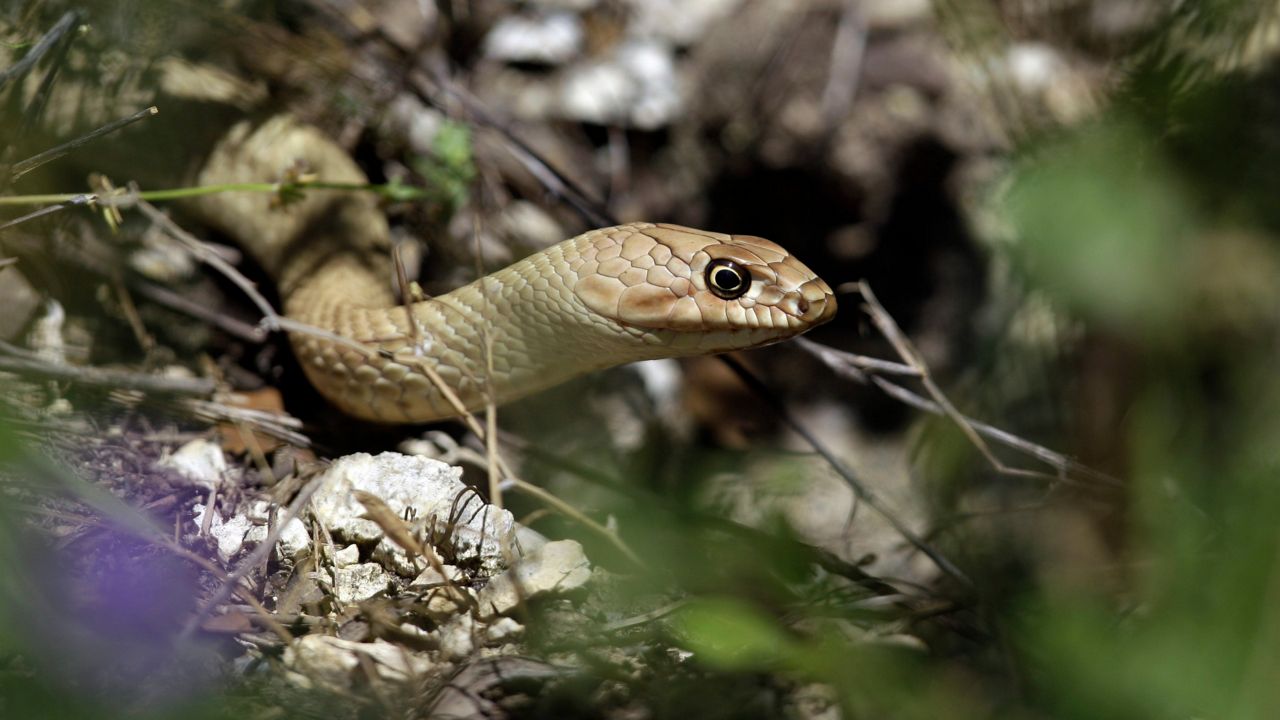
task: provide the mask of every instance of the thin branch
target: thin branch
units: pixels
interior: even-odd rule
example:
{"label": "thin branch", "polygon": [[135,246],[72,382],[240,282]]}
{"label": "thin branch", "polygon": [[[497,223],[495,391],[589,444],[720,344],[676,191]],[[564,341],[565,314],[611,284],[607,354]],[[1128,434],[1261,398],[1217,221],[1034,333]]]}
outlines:
{"label": "thin branch", "polygon": [[252,430],[277,439],[294,446],[305,448],[311,446],[311,440],[300,432],[303,422],[292,416],[284,414],[231,405],[220,402],[196,399],[191,399],[186,402],[186,409],[196,417],[211,423],[229,422],[239,426],[243,425]]}
{"label": "thin branch", "polygon": [[[843,351],[800,337],[793,340],[797,347],[814,356],[840,377],[862,384],[871,384],[894,399],[918,410],[958,420],[962,428],[966,426],[976,434],[1029,456],[1053,468],[1059,474],[1053,475],[1041,473],[1037,476],[1070,483],[1073,476],[1113,487],[1123,487],[1120,480],[1061,454],[994,426],[960,413],[952,406],[953,413],[948,413],[943,404],[918,394],[881,376],[885,374],[922,378],[920,371],[908,365],[881,360]],[[942,394],[935,384],[932,389]]]}
{"label": "thin branch", "polygon": [[864,301],[863,310],[868,314],[879,331],[888,340],[902,360],[916,371],[921,382],[931,397],[949,419],[959,427],[973,445],[997,472],[1009,476],[1056,480],[1061,478],[1039,471],[1012,467],[1005,464],[994,454],[987,443],[934,382],[927,365],[914,346],[901,330],[897,323],[879,302],[866,281],[862,281],[857,284]]}
{"label": "thin branch", "polygon": [[0,356],[0,371],[89,386],[126,390],[136,390],[151,393],[199,396],[210,396],[216,389],[216,384],[211,379],[169,377],[103,369],[91,366],[77,366],[53,363],[33,358],[9,356]]}
{"label": "thin branch", "polygon": [[727,364],[742,381],[768,403],[783,421],[789,427],[807,442],[853,490],[856,496],[883,517],[905,540],[931,560],[937,567],[967,588],[973,588],[973,583],[963,571],[923,538],[908,527],[829,449],[801,423],[794,416],[774,392],[735,358],[729,355],[720,355],[720,359]]}
{"label": "thin branch", "polygon": [[183,313],[214,326],[241,340],[253,343],[262,343],[269,333],[263,328],[248,324],[212,309],[207,305],[192,300],[163,286],[134,278],[129,284],[130,288],[138,294],[175,311]]}
{"label": "thin branch", "polygon": [[159,226],[171,237],[178,241],[198,260],[216,269],[240,288],[256,305],[271,329],[278,329],[276,322],[279,317],[270,304],[251,281],[233,267],[228,261],[174,222],[164,213],[140,197],[136,188],[131,187],[127,198],[153,222]]}

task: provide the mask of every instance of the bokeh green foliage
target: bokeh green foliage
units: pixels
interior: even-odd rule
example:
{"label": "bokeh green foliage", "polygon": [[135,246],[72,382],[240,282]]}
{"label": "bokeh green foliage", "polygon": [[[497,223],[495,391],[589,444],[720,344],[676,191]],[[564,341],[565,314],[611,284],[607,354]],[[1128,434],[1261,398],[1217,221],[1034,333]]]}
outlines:
{"label": "bokeh green foliage", "polygon": [[[1041,702],[1058,717],[1099,718],[1211,717],[1258,718],[1280,714],[1280,563],[1280,360],[1276,353],[1280,316],[1280,226],[1275,203],[1280,187],[1276,72],[1266,65],[1216,75],[1197,70],[1197,59],[1165,54],[1160,65],[1140,66],[1125,94],[1094,123],[1029,143],[1011,174],[1003,205],[1018,237],[1017,258],[1028,287],[1083,324],[1082,351],[1093,343],[1118,349],[1126,367],[1105,380],[1124,409],[1113,431],[1126,456],[1125,513],[1117,561],[1124,566],[1123,590],[1118,593],[1026,586],[1011,625]],[[1079,425],[1097,421],[1089,406],[1072,407]],[[1072,386],[1089,378],[1066,377]]]}

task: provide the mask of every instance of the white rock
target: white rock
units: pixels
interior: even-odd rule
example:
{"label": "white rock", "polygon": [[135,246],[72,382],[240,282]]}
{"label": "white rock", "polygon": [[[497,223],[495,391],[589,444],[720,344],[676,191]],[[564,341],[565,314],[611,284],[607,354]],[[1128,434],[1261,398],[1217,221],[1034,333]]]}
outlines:
{"label": "white rock", "polygon": [[504,644],[513,640],[523,633],[525,627],[510,617],[500,617],[485,628],[484,633],[486,644],[493,646]]}
{"label": "white rock", "polygon": [[356,545],[352,544],[344,548],[339,550],[334,553],[334,566],[338,568],[347,567],[359,563],[359,549]]}
{"label": "white rock", "polygon": [[661,38],[680,46],[690,45],[703,37],[713,24],[725,18],[741,4],[742,0],[628,0],[632,12],[628,30],[636,36]]}
{"label": "white rock", "polygon": [[[244,515],[236,515],[229,520],[225,520],[215,511],[210,521],[209,534],[215,540],[219,557],[225,562],[237,555],[244,546],[247,532],[253,527],[252,521]],[[193,507],[194,522],[197,528],[203,528],[207,509],[205,505],[197,503]]]}
{"label": "white rock", "polygon": [[1005,60],[1010,75],[1022,91],[1028,93],[1038,92],[1046,88],[1057,78],[1067,71],[1067,64],[1053,47],[1045,43],[1025,42],[1012,45],[1008,50]]}
{"label": "white rock", "polygon": [[149,279],[160,283],[177,284],[193,275],[199,267],[193,255],[180,244],[160,235],[148,231],[142,235],[143,246],[129,255],[128,262],[132,269]]}
{"label": "white rock", "polygon": [[624,44],[618,51],[618,60],[637,82],[639,92],[631,112],[630,121],[640,129],[655,129],[668,124],[681,112],[683,105],[680,89],[681,83],[677,74],[674,55],[671,46],[660,42],[637,41]]}
{"label": "white rock", "polygon": [[356,603],[367,599],[387,589],[392,577],[377,563],[361,563],[342,567],[335,568],[334,575],[333,594],[341,603]]}
{"label": "white rock", "polygon": [[437,623],[443,623],[458,615],[463,614],[476,604],[474,593],[468,589],[455,585],[425,590],[427,601],[425,607],[420,608],[426,617]]}
{"label": "white rock", "polygon": [[546,536],[534,529],[523,525],[517,525],[515,534],[518,552],[522,555],[526,555],[544,546],[550,541]]}
{"label": "white rock", "polygon": [[862,10],[866,25],[870,28],[879,28],[892,29],[911,23],[930,20],[932,13],[932,7],[929,0],[864,0]]}
{"label": "white rock", "polygon": [[467,614],[458,614],[453,617],[436,631],[439,643],[439,651],[442,657],[447,660],[456,660],[464,658],[475,650],[476,630],[474,618]]}
{"label": "white rock", "polygon": [[403,137],[412,152],[419,154],[435,153],[435,140],[446,119],[441,112],[428,106],[413,96],[403,94],[394,99],[384,113],[382,120],[391,134]]}
{"label": "white rock", "polygon": [[286,525],[280,535],[276,549],[278,557],[296,560],[310,547],[311,537],[305,525],[297,518],[293,518]]}
{"label": "white rock", "polygon": [[598,5],[599,0],[532,0],[532,4],[548,9],[570,10],[579,12],[591,9]]}
{"label": "white rock", "polygon": [[380,639],[370,643],[362,643],[324,635],[307,635],[292,642],[285,650],[283,659],[286,667],[299,673],[304,679],[317,681],[331,688],[349,689],[365,679],[360,669],[360,654],[373,660],[373,666],[379,678],[391,682],[403,682],[426,673],[432,668],[432,663],[421,655],[409,652],[399,646]]}
{"label": "white rock", "polygon": [[567,236],[563,227],[550,213],[533,203],[521,199],[509,203],[503,208],[495,220],[498,230],[520,247],[543,249],[558,243]]}
{"label": "white rock", "polygon": [[187,443],[171,455],[160,460],[157,465],[173,469],[197,486],[211,491],[220,484],[227,470],[227,464],[220,446],[205,439],[197,439]]}
{"label": "white rock", "polygon": [[[310,547],[310,537],[304,524],[298,518],[292,518],[280,534],[275,550],[278,558],[296,560]],[[257,544],[265,541],[269,534],[269,527],[251,511],[248,516],[255,522],[244,537],[244,542]]]}
{"label": "white rock", "polygon": [[316,680],[331,687],[344,688],[350,687],[352,682],[351,673],[359,667],[359,659],[351,646],[359,644],[334,637],[319,635],[307,635],[293,641],[284,651],[283,658],[285,666],[299,671],[303,677]]}
{"label": "white rock", "polygon": [[374,561],[380,563],[389,570],[403,577],[416,577],[428,564],[426,560],[420,557],[415,557],[411,559],[406,551],[396,543],[385,537],[374,548],[371,557]]}
{"label": "white rock", "polygon": [[49,299],[44,302],[44,313],[32,325],[27,336],[27,344],[35,353],[38,358],[46,362],[58,365],[65,364],[67,360],[66,355],[67,349],[63,334],[67,316],[61,304],[57,300]]}
{"label": "white rock", "polygon": [[[491,576],[505,567],[504,548],[513,547],[515,521],[509,512],[486,504],[460,481],[461,470],[427,458],[388,452],[374,457],[364,454],[355,454],[339,459],[325,473],[311,504],[313,514],[342,542],[365,544],[382,538],[382,531],[373,521],[361,518],[366,511],[353,495],[357,489],[378,496],[398,517],[413,517],[413,528],[422,530],[421,536],[431,538],[451,527],[451,536],[448,540],[456,559],[479,558],[481,577]],[[383,552],[403,554],[404,550],[389,543]]]}
{"label": "white rock", "polygon": [[633,40],[623,44],[609,60],[573,67],[566,76],[561,87],[560,107],[563,114],[575,120],[605,124],[626,123],[645,130],[653,130],[670,123],[683,109],[683,99],[672,48],[662,41]]}
{"label": "white rock", "polygon": [[434,568],[429,567],[416,577],[410,584],[410,588],[419,587],[434,587],[444,585],[446,580],[456,582],[463,578],[463,574],[461,570],[454,566],[445,564],[441,566],[444,571],[443,575]]}
{"label": "white rock", "polygon": [[507,15],[497,22],[486,37],[484,49],[486,56],[499,60],[515,62],[530,62],[557,65],[564,63],[580,54],[583,46],[584,35],[581,22],[578,16],[570,12],[552,12],[543,16]]}
{"label": "white rock", "polygon": [[519,559],[511,569],[495,577],[477,594],[481,619],[504,614],[517,606],[523,600],[543,594],[572,591],[584,585],[591,578],[591,568],[580,544],[573,540],[561,540],[550,542]]}
{"label": "white rock", "polygon": [[614,124],[628,119],[630,109],[639,91],[636,83],[623,68],[613,63],[595,63],[574,67],[564,80],[561,90],[560,107],[563,114],[572,119],[600,124]]}

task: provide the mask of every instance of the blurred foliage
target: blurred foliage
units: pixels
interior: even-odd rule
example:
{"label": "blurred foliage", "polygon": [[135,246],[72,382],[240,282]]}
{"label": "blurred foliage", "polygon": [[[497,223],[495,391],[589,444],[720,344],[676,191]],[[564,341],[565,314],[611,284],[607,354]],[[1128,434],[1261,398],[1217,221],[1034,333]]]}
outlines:
{"label": "blurred foliage", "polygon": [[448,216],[465,204],[476,176],[472,144],[472,132],[466,125],[452,121],[445,121],[433,139],[431,155],[415,158],[412,164],[415,171],[422,176],[425,187],[434,189],[437,194],[434,200],[444,205],[443,210]]}

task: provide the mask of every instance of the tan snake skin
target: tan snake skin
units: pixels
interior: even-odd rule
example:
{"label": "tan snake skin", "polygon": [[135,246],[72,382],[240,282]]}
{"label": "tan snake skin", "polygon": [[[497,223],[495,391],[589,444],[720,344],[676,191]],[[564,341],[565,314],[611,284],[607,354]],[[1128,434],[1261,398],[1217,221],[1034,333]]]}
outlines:
{"label": "tan snake skin", "polygon": [[[228,193],[204,197],[189,205],[203,220],[236,238],[276,278],[287,316],[356,340],[365,351],[301,333],[290,337],[299,360],[318,391],[348,414],[383,422],[426,422],[458,414],[420,368],[429,363],[471,411],[484,407],[487,388],[498,403],[516,399],[590,371],[639,360],[704,354],[760,346],[795,336],[833,317],[837,304],[829,286],[780,246],[758,237],[727,235],[662,224],[638,223],[590,231],[535,254],[450,293],[411,305],[412,319],[392,293],[386,222],[371,195],[308,190],[302,201],[277,208],[263,193]],[[198,180],[203,184],[258,181],[300,165],[326,181],[363,183],[367,180],[345,153],[315,130],[278,117],[260,126],[238,125],[217,147]],[[736,299],[726,299],[707,286],[712,275],[728,261],[736,263],[730,270],[748,273]],[[492,373],[487,371],[486,340],[492,348]]]}

